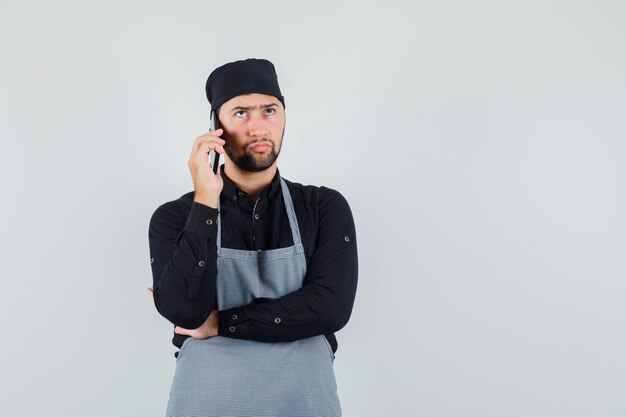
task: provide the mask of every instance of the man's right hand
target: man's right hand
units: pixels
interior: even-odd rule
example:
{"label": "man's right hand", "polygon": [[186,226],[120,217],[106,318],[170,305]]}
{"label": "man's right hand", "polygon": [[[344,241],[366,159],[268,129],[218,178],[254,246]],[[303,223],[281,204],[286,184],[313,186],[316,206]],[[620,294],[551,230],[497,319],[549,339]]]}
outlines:
{"label": "man's right hand", "polygon": [[214,150],[220,154],[224,154],[224,150],[222,146],[226,142],[218,136],[224,132],[221,128],[214,131],[210,131],[196,138],[188,163],[194,186],[195,192],[194,201],[201,203],[214,208],[217,208],[219,196],[223,187],[223,181],[219,168],[216,175],[214,174],[213,169],[209,160],[209,154],[210,150]]}

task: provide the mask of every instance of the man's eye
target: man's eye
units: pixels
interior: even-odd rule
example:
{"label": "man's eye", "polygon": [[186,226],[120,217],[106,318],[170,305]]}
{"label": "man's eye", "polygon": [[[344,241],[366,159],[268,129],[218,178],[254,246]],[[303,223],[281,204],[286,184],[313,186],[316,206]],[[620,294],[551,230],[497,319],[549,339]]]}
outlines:
{"label": "man's eye", "polygon": [[271,108],[268,108],[265,110],[269,111],[273,112],[271,114],[275,113],[275,109]]}
{"label": "man's eye", "polygon": [[242,113],[246,112],[242,110],[237,112],[234,114]]}

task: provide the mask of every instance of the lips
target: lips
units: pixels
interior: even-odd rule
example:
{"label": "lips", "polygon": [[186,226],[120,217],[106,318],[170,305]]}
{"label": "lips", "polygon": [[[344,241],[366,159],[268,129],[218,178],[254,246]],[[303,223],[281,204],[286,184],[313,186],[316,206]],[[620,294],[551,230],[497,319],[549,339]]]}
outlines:
{"label": "lips", "polygon": [[261,143],[257,143],[251,146],[251,149],[257,151],[262,151],[270,148],[270,143],[268,142],[259,142]]}

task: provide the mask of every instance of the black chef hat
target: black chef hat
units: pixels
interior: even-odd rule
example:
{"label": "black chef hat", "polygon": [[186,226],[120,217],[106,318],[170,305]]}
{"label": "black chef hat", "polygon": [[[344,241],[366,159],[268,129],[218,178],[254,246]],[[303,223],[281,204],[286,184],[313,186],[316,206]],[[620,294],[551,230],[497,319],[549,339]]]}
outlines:
{"label": "black chef hat", "polygon": [[265,59],[248,58],[250,59],[241,60],[228,63],[221,66],[212,71],[207,80],[205,89],[208,100],[211,105],[211,110],[215,110],[225,102],[236,96],[246,94],[255,93],[271,95],[279,99],[285,108],[285,102],[280,90],[278,83],[277,75],[273,64],[269,61]]}

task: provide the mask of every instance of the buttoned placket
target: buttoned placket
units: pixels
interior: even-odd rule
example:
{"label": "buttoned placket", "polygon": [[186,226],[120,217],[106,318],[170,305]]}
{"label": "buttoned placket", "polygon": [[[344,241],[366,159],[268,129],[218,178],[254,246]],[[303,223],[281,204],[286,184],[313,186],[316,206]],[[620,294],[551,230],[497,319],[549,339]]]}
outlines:
{"label": "buttoned placket", "polygon": [[259,214],[255,212],[256,210],[257,205],[260,200],[260,197],[258,197],[253,207],[252,212],[252,231],[253,249],[256,249],[256,235],[255,222],[254,220],[259,218]]}

